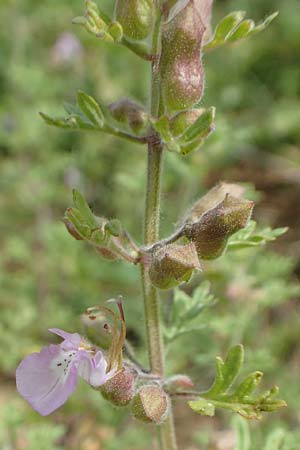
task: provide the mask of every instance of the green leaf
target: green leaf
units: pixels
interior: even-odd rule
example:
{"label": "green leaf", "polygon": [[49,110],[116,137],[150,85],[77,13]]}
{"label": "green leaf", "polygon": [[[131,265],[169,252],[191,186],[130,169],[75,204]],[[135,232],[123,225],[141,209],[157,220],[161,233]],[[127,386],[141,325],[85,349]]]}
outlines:
{"label": "green leaf", "polygon": [[189,127],[185,131],[180,139],[180,143],[186,142],[190,142],[194,140],[194,139],[198,139],[203,137],[208,134],[211,130],[212,125],[214,121],[215,115],[215,107],[211,107],[201,114],[195,122]]}
{"label": "green leaf", "polygon": [[237,398],[243,398],[247,396],[250,396],[260,383],[262,379],[263,375],[263,373],[259,371],[256,371],[245,378],[237,387],[234,394]]}
{"label": "green leaf", "polygon": [[110,260],[118,258],[134,263],[138,255],[135,244],[123,229],[121,224],[117,219],[108,220],[104,218],[95,216],[89,206],[82,194],[78,191],[73,189],[73,197],[74,207],[68,208],[65,213],[63,221],[69,233],[77,240],[85,240],[90,244],[104,257]]}
{"label": "green leaf", "polygon": [[259,24],[254,28],[253,28],[249,34],[249,35],[253,35],[258,33],[262,31],[268,27],[278,15],[280,13],[277,11],[268,16],[263,22]]}
{"label": "green leaf", "polygon": [[215,406],[209,401],[205,399],[202,398],[196,401],[189,401],[188,403],[192,410],[199,414],[207,416],[211,416],[211,417],[215,415]]}
{"label": "green leaf", "polygon": [[210,293],[210,284],[208,281],[204,281],[194,291],[192,295],[187,294],[179,288],[175,289],[170,321],[167,323],[170,325],[165,327],[164,334],[167,344],[185,334],[201,330],[207,326],[207,324],[204,320],[201,320],[201,314],[209,307],[210,307],[216,303],[216,298]]}
{"label": "green leaf", "polygon": [[267,227],[261,230],[256,231],[256,221],[250,221],[246,228],[240,230],[236,233],[230,237],[227,245],[227,249],[230,250],[243,249],[245,248],[261,246],[273,241],[288,231],[288,227],[285,227],[274,229]]}
{"label": "green leaf", "polygon": [[104,115],[99,104],[90,96],[79,90],[77,98],[78,105],[80,109],[85,115],[91,123],[100,128],[102,128],[104,124]]}
{"label": "green leaf", "polygon": [[249,19],[240,23],[232,33],[227,39],[228,42],[233,42],[246,37],[249,33],[255,26],[255,24],[253,20]]}
{"label": "green leaf", "polygon": [[219,23],[216,28],[213,40],[217,42],[223,42],[227,37],[243,19],[246,13],[243,11],[235,11],[224,17]]}
{"label": "green leaf", "polygon": [[[216,373],[215,380],[211,389],[206,392],[199,394],[199,398],[196,402],[204,400],[210,403],[215,407],[226,409],[233,411],[248,419],[261,419],[261,412],[271,412],[275,411],[279,408],[286,406],[284,401],[276,398],[279,389],[275,387],[259,395],[254,395],[254,392],[260,383],[263,374],[257,371],[249,375],[236,386],[233,385],[243,364],[244,353],[242,345],[238,345],[230,349],[224,362],[220,357],[216,357]],[[195,411],[205,415],[205,406],[201,411]],[[193,403],[193,409],[196,410],[194,406]]]}
{"label": "green leaf", "polygon": [[249,19],[242,21],[245,13],[238,11],[230,14],[223,18],[217,26],[214,34],[212,38],[203,48],[204,51],[208,51],[219,47],[225,44],[235,42],[244,38],[251,36],[260,32],[264,30],[277,16],[279,12],[276,12],[267,17],[263,22],[256,25],[253,20]]}
{"label": "green leaf", "polygon": [[42,112],[39,112],[40,115],[46,123],[48,125],[49,125],[61,128],[68,129],[73,128],[73,126],[72,124],[67,122],[64,118],[54,118]]}
{"label": "green leaf", "polygon": [[97,223],[94,215],[85,199],[81,193],[75,189],[73,189],[73,199],[75,207],[77,208],[82,217],[83,221],[85,221],[88,226],[92,228],[97,226]]}
{"label": "green leaf", "polygon": [[84,239],[89,239],[91,234],[90,227],[84,223],[83,217],[82,216],[76,208],[68,208],[65,214],[65,222],[70,222],[73,226],[76,232]]}
{"label": "green leaf", "polygon": [[227,391],[235,380],[243,363],[244,357],[244,351],[242,345],[238,345],[231,348],[228,353],[225,362],[219,357],[216,358],[216,377],[214,383],[212,387],[207,393],[207,395],[213,395],[217,394],[221,392],[227,392]]}

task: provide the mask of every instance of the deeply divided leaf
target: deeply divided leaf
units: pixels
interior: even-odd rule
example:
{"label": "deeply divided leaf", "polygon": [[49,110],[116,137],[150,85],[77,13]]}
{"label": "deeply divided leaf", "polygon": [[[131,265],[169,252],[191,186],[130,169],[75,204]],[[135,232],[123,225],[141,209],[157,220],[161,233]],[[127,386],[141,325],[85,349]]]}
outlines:
{"label": "deeply divided leaf", "polygon": [[219,47],[225,44],[235,42],[244,38],[251,36],[260,32],[264,30],[277,16],[279,12],[276,12],[267,17],[265,20],[257,25],[251,19],[243,20],[245,13],[240,11],[236,11],[228,15],[221,20],[217,26],[214,33],[212,38],[203,48],[204,51],[208,51]]}
{"label": "deeply divided leaf", "polygon": [[272,229],[269,226],[261,230],[256,230],[256,221],[250,221],[246,228],[240,230],[229,238],[227,249],[232,250],[254,247],[261,246],[273,241],[284,234],[288,231],[287,227]]}
{"label": "deeply divided leaf", "polygon": [[218,408],[227,409],[237,413],[248,419],[261,419],[261,412],[271,412],[275,411],[279,408],[286,406],[286,404],[283,400],[277,399],[278,390],[277,386],[260,394],[256,394],[255,392],[261,381],[263,375],[262,372],[257,371],[249,375],[237,384],[235,382],[243,363],[244,354],[242,345],[238,345],[230,349],[224,362],[219,356],[216,360],[216,373],[215,380],[211,389],[204,393],[195,401],[189,402],[189,406],[198,413],[203,415],[212,415],[214,408]]}

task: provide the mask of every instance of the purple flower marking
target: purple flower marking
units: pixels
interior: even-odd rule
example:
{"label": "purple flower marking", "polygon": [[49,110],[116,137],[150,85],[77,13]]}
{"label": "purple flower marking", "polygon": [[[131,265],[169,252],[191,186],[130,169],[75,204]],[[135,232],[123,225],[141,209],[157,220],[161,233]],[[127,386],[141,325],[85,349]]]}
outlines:
{"label": "purple flower marking", "polygon": [[48,415],[65,403],[67,399],[75,389],[78,381],[78,375],[95,388],[102,385],[116,373],[114,369],[106,373],[107,363],[101,351],[94,352],[88,351],[88,347],[84,343],[80,335],[76,333],[71,334],[59,329],[49,329],[50,332],[56,334],[64,339],[59,345],[50,345],[44,348],[38,353],[33,353],[27,356],[19,365],[16,372],[16,381],[17,389],[22,396],[26,399],[35,410],[44,416]]}

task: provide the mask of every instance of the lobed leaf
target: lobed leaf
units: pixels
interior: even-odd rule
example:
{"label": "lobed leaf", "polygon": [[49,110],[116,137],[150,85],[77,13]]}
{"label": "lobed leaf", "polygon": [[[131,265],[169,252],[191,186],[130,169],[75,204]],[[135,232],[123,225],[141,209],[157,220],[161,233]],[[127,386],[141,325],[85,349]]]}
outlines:
{"label": "lobed leaf", "polygon": [[261,230],[255,231],[257,225],[255,221],[250,221],[246,228],[240,230],[236,233],[230,237],[227,245],[227,249],[232,250],[261,246],[273,241],[277,238],[281,236],[288,231],[287,227],[272,229],[269,226]]}
{"label": "lobed leaf", "polygon": [[171,313],[171,319],[168,327],[165,328],[165,338],[167,342],[170,342],[185,334],[201,330],[207,326],[207,324],[201,320],[201,314],[209,307],[215,304],[216,299],[210,291],[210,284],[208,281],[204,281],[194,291],[192,295],[186,294],[182,289],[174,289],[174,298]]}
{"label": "lobed leaf", "polygon": [[255,26],[254,20],[248,19],[243,21],[245,13],[240,11],[235,11],[222,19],[217,26],[212,38],[203,48],[204,51],[209,51],[229,43],[235,42],[244,38],[251,36],[260,32],[264,30],[277,16],[279,12],[276,12],[267,17],[264,21]]}
{"label": "lobed leaf", "polygon": [[104,12],[99,9],[96,3],[90,0],[86,0],[86,6],[85,15],[76,17],[72,21],[73,24],[82,26],[91,34],[104,41],[109,42],[114,42],[118,43],[122,40],[123,36],[123,29],[120,23],[116,21],[112,21]]}
{"label": "lobed leaf", "polygon": [[257,371],[249,375],[241,382],[237,386],[233,386],[235,381],[243,364],[244,355],[243,346],[237,345],[229,350],[227,357],[224,362],[220,357],[216,357],[216,373],[215,380],[211,389],[204,393],[195,401],[189,402],[189,406],[195,411],[201,414],[211,415],[216,407],[230,410],[239,414],[248,419],[261,419],[261,412],[272,412],[287,405],[284,401],[276,398],[279,389],[275,387],[259,395],[253,394],[261,381],[263,374]]}

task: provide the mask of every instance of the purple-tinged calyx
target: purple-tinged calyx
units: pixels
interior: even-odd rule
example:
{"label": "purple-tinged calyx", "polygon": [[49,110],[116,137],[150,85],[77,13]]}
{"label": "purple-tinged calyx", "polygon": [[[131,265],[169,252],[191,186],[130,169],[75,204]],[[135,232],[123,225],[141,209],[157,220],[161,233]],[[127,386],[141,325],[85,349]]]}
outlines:
{"label": "purple-tinged calyx", "polygon": [[174,112],[188,109],[200,101],[202,95],[204,83],[204,73],[201,60],[201,48],[203,36],[205,32],[205,26],[202,19],[199,6],[195,0],[186,0],[177,3],[171,10],[167,19],[162,28],[162,51],[160,61],[160,69],[163,101],[167,112]]}

